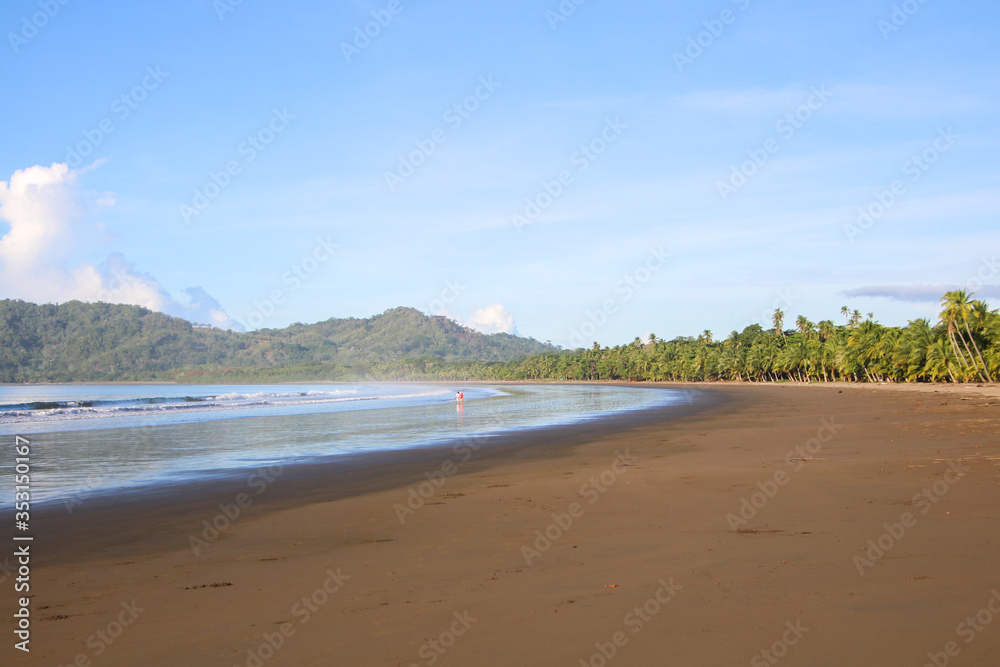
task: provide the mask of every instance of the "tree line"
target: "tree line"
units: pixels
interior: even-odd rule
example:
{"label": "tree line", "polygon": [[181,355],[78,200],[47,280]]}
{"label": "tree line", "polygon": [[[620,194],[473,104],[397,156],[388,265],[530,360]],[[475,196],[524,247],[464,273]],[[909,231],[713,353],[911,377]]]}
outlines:
{"label": "tree line", "polygon": [[[450,368],[423,369],[426,374],[457,379],[524,380],[748,381],[752,382],[809,381],[898,382],[992,382],[1000,376],[1000,315],[964,290],[947,292],[941,299],[941,312],[935,324],[923,318],[910,321],[905,327],[883,326],[870,313],[863,319],[860,312],[842,307],[843,325],[829,319],[814,323],[801,315],[796,318],[793,328],[785,329],[785,313],[776,308],[769,330],[756,323],[717,341],[708,330],[696,337],[681,337],[666,341],[651,334],[646,342],[636,337],[631,343],[607,348],[594,344],[590,349],[540,354],[506,363],[456,365]],[[402,378],[420,375],[420,369],[402,364],[383,369],[388,375],[396,371]]]}
{"label": "tree line", "polygon": [[945,293],[936,322],[916,318],[903,327],[885,326],[844,306],[842,324],[829,319],[815,323],[800,315],[787,330],[783,311],[775,309],[770,329],[755,323],[720,340],[707,330],[696,336],[662,340],[654,335],[618,346],[568,350],[507,334],[487,336],[465,329],[444,318],[425,316],[412,309],[398,308],[367,319],[336,320],[244,334],[192,327],[188,322],[136,307],[72,302],[58,306],[0,300],[0,382],[154,380],[211,383],[240,382],[398,380],[496,381],[547,380],[812,382],[993,382],[1000,377],[1000,315],[964,290]]}

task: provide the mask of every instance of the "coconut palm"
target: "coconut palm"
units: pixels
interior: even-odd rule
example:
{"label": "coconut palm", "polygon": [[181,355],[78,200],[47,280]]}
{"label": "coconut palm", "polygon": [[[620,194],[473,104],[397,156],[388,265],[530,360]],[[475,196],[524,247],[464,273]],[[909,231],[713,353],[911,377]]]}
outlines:
{"label": "coconut palm", "polygon": [[816,326],[803,315],[799,315],[796,320],[796,327],[803,337],[809,338],[812,333],[814,333],[814,327]]}
{"label": "coconut palm", "polygon": [[772,316],[772,321],[774,328],[775,334],[783,336],[783,327],[784,313],[780,308],[776,308]]}
{"label": "coconut palm", "polygon": [[836,379],[838,360],[841,355],[840,343],[834,335],[828,335],[819,342],[819,346],[817,354],[818,364],[822,373],[824,381],[830,381]]}
{"label": "coconut palm", "polygon": [[923,371],[932,382],[936,382],[946,375],[950,378],[952,382],[957,382],[956,378],[952,371],[952,364],[954,351],[945,338],[936,338],[927,351],[925,365]]}
{"label": "coconut palm", "polygon": [[894,365],[900,372],[902,376],[907,382],[918,381],[926,376],[925,367],[926,369],[928,352],[935,339],[934,330],[926,319],[921,318],[909,322],[900,339],[893,354]]}
{"label": "coconut palm", "polygon": [[970,301],[967,311],[967,316],[964,321],[965,327],[982,368],[988,382],[994,382],[989,368],[983,357],[982,350],[977,344],[974,336],[969,328],[970,321],[975,325],[977,333],[982,332],[987,329],[987,324],[990,320],[990,312],[986,303],[980,300]]}
{"label": "coconut palm", "polygon": [[[978,375],[980,379],[992,382],[987,370],[980,351],[975,341],[969,326],[970,314],[974,309],[968,293],[964,290],[955,290],[946,293],[941,300],[943,309],[940,315],[941,322],[946,325],[947,333],[956,355],[966,370],[966,379],[970,379],[974,375]],[[969,346],[970,341],[976,352],[975,356]],[[969,340],[961,333],[964,328]]]}
{"label": "coconut palm", "polygon": [[880,326],[867,320],[857,328],[852,330],[847,342],[848,356],[854,367],[863,372],[869,381],[880,381],[884,380],[880,373],[881,369],[878,364],[879,355],[882,350],[881,344],[882,332]]}
{"label": "coconut palm", "polygon": [[821,320],[817,325],[819,336],[821,341],[825,341],[835,334],[836,328],[832,320]]}

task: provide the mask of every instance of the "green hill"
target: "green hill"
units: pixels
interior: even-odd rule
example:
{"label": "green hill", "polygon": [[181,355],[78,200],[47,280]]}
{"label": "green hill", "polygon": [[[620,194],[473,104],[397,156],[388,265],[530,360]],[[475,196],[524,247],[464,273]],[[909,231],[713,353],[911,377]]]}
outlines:
{"label": "green hill", "polygon": [[134,380],[173,380],[338,379],[369,376],[373,367],[407,359],[437,364],[447,361],[503,361],[557,349],[532,339],[506,334],[482,334],[442,317],[429,317],[412,308],[395,308],[369,318],[332,319],[313,324],[296,324],[283,328],[241,333],[194,326],[189,322],[137,306],[73,301],[58,305],[39,305],[16,300],[0,300],[0,382],[51,382]]}

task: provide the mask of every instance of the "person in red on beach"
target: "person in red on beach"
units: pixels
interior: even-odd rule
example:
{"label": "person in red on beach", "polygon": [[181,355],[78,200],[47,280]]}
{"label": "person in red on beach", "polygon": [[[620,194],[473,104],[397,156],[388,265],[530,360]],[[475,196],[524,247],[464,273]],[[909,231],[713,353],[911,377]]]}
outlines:
{"label": "person in red on beach", "polygon": [[464,393],[457,391],[456,394],[456,401],[459,403],[464,403]]}

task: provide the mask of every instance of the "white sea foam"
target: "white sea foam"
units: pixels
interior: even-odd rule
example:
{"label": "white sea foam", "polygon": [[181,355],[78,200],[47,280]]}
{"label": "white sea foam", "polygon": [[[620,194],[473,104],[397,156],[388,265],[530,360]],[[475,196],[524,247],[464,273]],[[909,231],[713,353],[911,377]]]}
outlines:
{"label": "white sea foam", "polygon": [[273,391],[244,392],[234,391],[216,394],[195,394],[180,396],[136,396],[128,399],[62,400],[49,401],[43,400],[0,404],[0,424],[16,424],[129,416],[153,415],[174,412],[202,412],[272,407],[276,408],[367,401],[403,400],[451,394],[448,390],[437,389],[391,394],[364,392],[358,388],[337,390]]}

